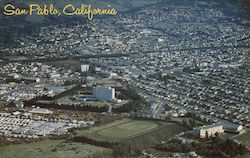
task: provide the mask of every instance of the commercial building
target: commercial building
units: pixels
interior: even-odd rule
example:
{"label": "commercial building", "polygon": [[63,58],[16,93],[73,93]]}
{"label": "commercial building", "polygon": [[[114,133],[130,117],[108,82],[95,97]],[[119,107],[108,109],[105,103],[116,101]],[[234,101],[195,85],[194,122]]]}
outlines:
{"label": "commercial building", "polygon": [[206,136],[211,137],[213,137],[217,135],[215,134],[220,134],[224,133],[224,130],[223,125],[217,124],[213,124],[211,125],[199,127],[194,129],[195,133],[201,138],[206,138]]}
{"label": "commercial building", "polygon": [[94,97],[98,100],[101,101],[111,101],[115,99],[115,89],[110,87],[104,86],[97,86],[93,88],[93,92],[92,92]]}

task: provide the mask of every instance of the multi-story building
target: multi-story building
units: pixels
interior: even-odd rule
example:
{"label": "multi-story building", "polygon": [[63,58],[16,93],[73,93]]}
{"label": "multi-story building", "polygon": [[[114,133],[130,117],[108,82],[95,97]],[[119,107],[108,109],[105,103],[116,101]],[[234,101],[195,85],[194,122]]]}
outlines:
{"label": "multi-story building", "polygon": [[115,99],[115,89],[110,87],[104,86],[95,86],[97,87],[93,88],[93,92],[92,92],[94,97],[98,100],[103,101],[111,101]]}
{"label": "multi-story building", "polygon": [[201,138],[212,137],[216,136],[216,134],[220,134],[224,133],[224,130],[223,125],[217,124],[213,124],[211,125],[199,127],[194,129],[195,133]]}

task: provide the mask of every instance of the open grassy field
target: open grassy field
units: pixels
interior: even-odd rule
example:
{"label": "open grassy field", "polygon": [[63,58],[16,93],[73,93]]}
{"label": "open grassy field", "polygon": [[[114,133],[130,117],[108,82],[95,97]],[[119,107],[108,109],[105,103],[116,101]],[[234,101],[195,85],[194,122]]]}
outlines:
{"label": "open grassy field", "polygon": [[0,148],[0,158],[83,158],[90,155],[94,154],[94,153],[106,151],[109,152],[109,150],[104,148],[94,146],[85,144],[76,143],[68,142],[70,143],[63,141],[65,140],[44,140],[46,141],[42,141],[34,143],[28,144],[12,145]]}
{"label": "open grassy field", "polygon": [[235,134],[229,133],[226,133],[219,135],[220,138],[225,140],[234,136],[237,136]]}
{"label": "open grassy field", "polygon": [[246,131],[246,132],[235,137],[234,136],[235,139],[240,141],[249,147],[250,147],[250,131]]}
{"label": "open grassy field", "polygon": [[238,156],[235,158],[250,158],[250,152],[248,153],[247,153],[243,155]]}
{"label": "open grassy field", "polygon": [[[142,121],[126,119],[124,119],[122,120],[116,121],[112,123],[107,124],[102,126],[93,128],[88,130],[85,130],[78,132],[79,137],[80,136],[86,136],[92,139],[99,140],[107,140],[118,141],[127,139],[131,138],[159,129],[160,127],[165,125],[165,123],[161,125],[161,124],[150,121]],[[171,124],[173,123],[168,123]]]}

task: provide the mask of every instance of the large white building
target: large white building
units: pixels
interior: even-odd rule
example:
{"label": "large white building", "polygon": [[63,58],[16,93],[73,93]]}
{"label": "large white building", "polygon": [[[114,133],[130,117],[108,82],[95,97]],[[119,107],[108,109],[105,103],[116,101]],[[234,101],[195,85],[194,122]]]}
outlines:
{"label": "large white building", "polygon": [[194,129],[195,133],[201,138],[206,138],[206,135],[208,135],[208,137],[212,137],[216,136],[216,132],[217,134],[221,134],[225,132],[224,131],[223,125],[217,124],[213,124],[211,125],[199,127]]}
{"label": "large white building", "polygon": [[110,87],[104,86],[97,86],[93,88],[93,92],[92,92],[94,97],[98,100],[103,101],[111,101],[115,99],[115,89]]}
{"label": "large white building", "polygon": [[87,64],[82,64],[81,67],[81,72],[85,72],[89,71],[89,65]]}

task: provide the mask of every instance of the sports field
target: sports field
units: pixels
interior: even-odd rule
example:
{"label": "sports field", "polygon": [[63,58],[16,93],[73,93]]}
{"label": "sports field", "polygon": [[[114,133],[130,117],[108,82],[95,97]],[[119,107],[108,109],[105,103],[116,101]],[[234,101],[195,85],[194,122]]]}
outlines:
{"label": "sports field", "polygon": [[12,145],[0,148],[0,158],[84,158],[95,153],[100,152],[100,153],[105,151],[109,152],[109,150],[104,148],[94,146],[90,145],[77,143],[69,142],[67,143],[63,140],[44,140],[46,141],[42,141],[34,143],[28,144]]}
{"label": "sports field", "polygon": [[80,131],[78,134],[80,136],[86,136],[92,139],[99,140],[108,140],[117,141],[131,138],[147,133],[151,132],[158,129],[162,126],[161,124],[149,121],[142,121],[126,119],[121,120],[117,121],[116,121],[103,126],[97,127],[87,130]]}

